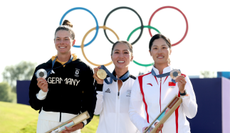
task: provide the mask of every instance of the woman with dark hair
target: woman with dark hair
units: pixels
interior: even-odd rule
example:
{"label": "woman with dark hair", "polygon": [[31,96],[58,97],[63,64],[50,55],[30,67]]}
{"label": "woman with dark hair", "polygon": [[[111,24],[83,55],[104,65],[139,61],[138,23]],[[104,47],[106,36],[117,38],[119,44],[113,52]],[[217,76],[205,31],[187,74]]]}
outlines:
{"label": "woman with dark hair", "polygon": [[[132,45],[125,41],[119,41],[114,43],[112,48],[111,57],[112,61],[115,66],[115,68],[112,74],[118,79],[111,80],[111,83],[103,80],[98,77],[97,72],[100,67],[94,69],[94,77],[97,83],[96,88],[97,95],[97,99],[96,106],[94,114],[100,115],[99,126],[98,124],[97,133],[137,133],[138,131],[137,129],[131,121],[129,117],[129,112],[128,114],[129,107],[130,95],[132,92],[131,88],[135,80],[135,77],[129,74],[128,67],[133,58],[133,52]],[[111,77],[105,78],[110,81]]]}
{"label": "woman with dark hair", "polygon": [[[130,101],[130,107],[129,112],[130,118],[135,125],[139,130],[139,131],[144,132],[147,128],[154,120],[163,110],[174,97],[176,95],[182,98],[182,103],[168,119],[168,120],[157,129],[157,132],[168,133],[190,133],[190,128],[189,123],[186,117],[191,118],[195,117],[197,110],[197,106],[195,94],[190,80],[186,75],[182,74],[176,78],[174,82],[168,73],[173,70],[170,64],[170,59],[169,57],[172,51],[171,46],[170,40],[161,34],[155,34],[151,39],[149,45],[149,51],[154,61],[154,65],[151,72],[138,77],[133,86]],[[155,127],[153,125],[148,132]]]}
{"label": "woman with dark hair", "polygon": [[[71,53],[71,48],[75,43],[75,35],[72,29],[72,24],[67,20],[65,20],[62,25],[57,28],[55,32],[55,36],[54,41],[57,52],[58,53],[45,63],[41,64],[36,67],[34,75],[32,78],[29,89],[29,102],[32,108],[36,110],[40,110],[37,125],[37,133],[42,133],[46,132],[55,127],[84,112],[84,111],[88,111],[90,115],[90,118],[70,128],[66,128],[66,130],[62,133],[67,133],[71,132],[76,133],[80,133],[80,129],[90,122],[93,116],[96,100],[96,94],[93,83],[94,81],[93,76],[93,72],[91,68],[79,59],[78,59],[76,55]],[[46,77],[36,77],[37,72],[42,69],[48,73]],[[44,76],[44,74],[41,75]]]}

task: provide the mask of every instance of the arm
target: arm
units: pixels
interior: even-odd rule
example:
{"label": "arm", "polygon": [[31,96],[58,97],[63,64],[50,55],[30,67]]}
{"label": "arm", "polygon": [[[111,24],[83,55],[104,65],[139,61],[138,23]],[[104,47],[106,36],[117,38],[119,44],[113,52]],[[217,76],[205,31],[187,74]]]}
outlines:
{"label": "arm", "polygon": [[[30,83],[29,90],[29,102],[32,108],[36,110],[40,110],[41,109],[43,104],[43,100],[41,100],[46,97],[44,97],[44,92],[42,95],[42,92],[39,92],[42,90],[38,87],[37,83],[37,79],[35,75],[35,74],[33,74],[33,76]],[[38,69],[35,69],[35,72],[34,73],[35,73]],[[43,98],[40,97],[43,95],[43,97]],[[42,99],[38,99],[39,98],[41,98]]]}
{"label": "arm", "polygon": [[44,100],[46,98],[48,91],[47,89],[47,92],[45,92],[42,90],[40,90],[36,95],[37,99],[42,100]]}
{"label": "arm", "polygon": [[140,132],[142,132],[142,130],[144,127],[148,127],[149,125],[145,119],[144,116],[144,111],[142,98],[142,94],[141,94],[139,85],[138,78],[137,78],[133,85],[130,99],[129,111],[129,115],[131,120],[136,127],[137,127]]}
{"label": "arm", "polygon": [[183,96],[182,97],[183,100],[182,105],[183,110],[186,116],[191,119],[191,118],[195,117],[195,114],[196,116],[198,106],[197,106],[195,94],[193,88],[193,87],[189,78],[187,77],[185,77],[187,84],[186,82],[185,88],[187,95]]}
{"label": "arm", "polygon": [[96,104],[95,110],[94,113],[96,115],[98,115],[102,112],[103,108],[103,91],[102,87],[103,89],[103,84],[96,84],[97,99]]}
{"label": "arm", "polygon": [[97,95],[96,107],[94,113],[94,114],[98,115],[101,114],[101,113],[103,109],[103,82],[104,80],[99,78],[97,75],[97,71],[99,70],[100,66],[96,68],[94,68],[94,73],[93,78],[95,79],[96,83],[95,82],[96,86],[95,84]]}
{"label": "arm", "polygon": [[84,124],[85,125],[89,123],[92,119],[94,115],[94,111],[96,102],[96,91],[95,91],[93,83],[94,83],[93,74],[93,73],[92,69],[88,67],[85,72],[85,74],[82,80],[83,82],[83,86],[82,90],[84,91],[82,105],[82,110],[83,108],[82,112],[86,111],[87,110],[89,112],[90,118],[83,122]]}

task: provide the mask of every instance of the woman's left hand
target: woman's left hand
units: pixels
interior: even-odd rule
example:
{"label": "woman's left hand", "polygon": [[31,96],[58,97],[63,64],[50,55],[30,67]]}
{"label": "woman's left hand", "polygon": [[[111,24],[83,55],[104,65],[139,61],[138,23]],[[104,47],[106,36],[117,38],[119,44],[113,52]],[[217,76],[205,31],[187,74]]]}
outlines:
{"label": "woman's left hand", "polygon": [[101,66],[97,66],[99,67],[94,68],[94,73],[93,77],[97,82],[97,84],[103,84],[104,79],[100,79],[97,75],[97,71],[101,68]]}
{"label": "woman's left hand", "polygon": [[185,86],[187,82],[186,83],[185,76],[181,75],[182,76],[178,76],[175,81],[179,84],[178,85],[180,93],[184,93],[185,89]]}
{"label": "woman's left hand", "polygon": [[82,122],[74,126],[69,128],[68,127],[64,127],[67,129],[61,132],[63,133],[70,133],[79,129],[82,129],[84,125],[83,124]]}

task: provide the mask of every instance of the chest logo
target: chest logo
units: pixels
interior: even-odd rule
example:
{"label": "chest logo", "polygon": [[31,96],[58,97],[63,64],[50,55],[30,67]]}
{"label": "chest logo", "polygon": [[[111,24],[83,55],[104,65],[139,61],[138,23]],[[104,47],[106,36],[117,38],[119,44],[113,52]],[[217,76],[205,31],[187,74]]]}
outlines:
{"label": "chest logo", "polygon": [[147,85],[154,86],[150,83],[147,83]]}
{"label": "chest logo", "polygon": [[52,69],[50,74],[55,74],[55,73]]}
{"label": "chest logo", "polygon": [[75,67],[75,72],[74,76],[76,77],[80,77],[79,76],[80,69],[76,68]]}
{"label": "chest logo", "polygon": [[111,93],[110,89],[109,88],[104,92],[108,93]]}
{"label": "chest logo", "polygon": [[131,95],[131,90],[127,90],[126,95],[126,97],[130,97]]}

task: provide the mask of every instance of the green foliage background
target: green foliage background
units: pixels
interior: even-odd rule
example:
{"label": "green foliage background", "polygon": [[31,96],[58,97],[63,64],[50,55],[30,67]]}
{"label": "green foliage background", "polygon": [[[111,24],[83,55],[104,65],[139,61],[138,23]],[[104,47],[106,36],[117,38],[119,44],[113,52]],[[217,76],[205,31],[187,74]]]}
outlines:
{"label": "green foliage background", "polygon": [[16,90],[16,84],[17,80],[29,80],[31,79],[35,69],[36,63],[27,62],[25,61],[21,61],[21,62],[15,65],[10,66],[6,66],[1,76],[3,77],[3,82],[0,83],[0,101],[8,102],[17,103]]}
{"label": "green foliage background", "polygon": [[16,92],[16,81],[19,80],[29,80],[31,79],[35,69],[36,64],[34,63],[23,61],[21,61],[21,62],[15,65],[10,66],[6,66],[3,73],[2,72],[3,80],[3,81],[7,82],[11,87],[12,88],[12,92]]}
{"label": "green foliage background", "polygon": [[13,94],[17,95],[15,93],[11,93],[11,89],[10,85],[6,82],[1,82],[0,85],[0,101],[11,102],[13,101]]}

